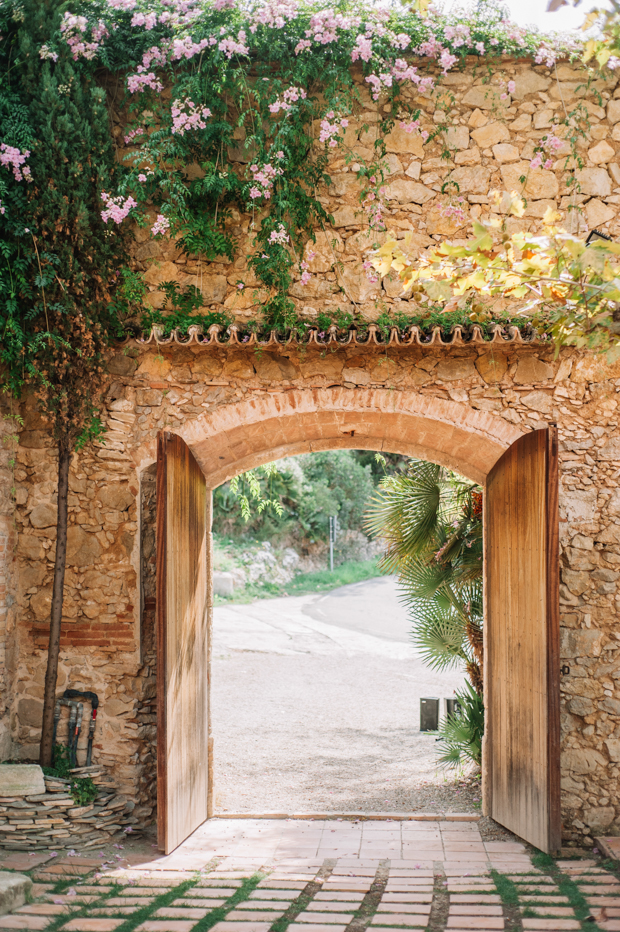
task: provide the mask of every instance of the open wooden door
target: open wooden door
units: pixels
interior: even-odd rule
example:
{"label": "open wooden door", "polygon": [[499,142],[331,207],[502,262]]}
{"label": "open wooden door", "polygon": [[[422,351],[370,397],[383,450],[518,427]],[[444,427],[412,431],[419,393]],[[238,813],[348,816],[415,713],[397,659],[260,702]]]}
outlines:
{"label": "open wooden door", "polygon": [[157,767],[158,845],[168,854],[207,819],[209,747],[208,712],[209,687],[207,594],[208,590],[207,548],[209,539],[208,496],[204,475],[186,444],[180,437],[168,432],[159,432],[158,438],[157,485],[157,706],[158,748]]}
{"label": "open wooden door", "polygon": [[508,449],[488,475],[485,500],[485,588],[486,608],[485,631],[485,690],[486,714],[484,795],[486,813],[520,837],[547,853],[558,853],[561,843],[559,715],[559,541],[557,427],[551,427],[525,434]]}

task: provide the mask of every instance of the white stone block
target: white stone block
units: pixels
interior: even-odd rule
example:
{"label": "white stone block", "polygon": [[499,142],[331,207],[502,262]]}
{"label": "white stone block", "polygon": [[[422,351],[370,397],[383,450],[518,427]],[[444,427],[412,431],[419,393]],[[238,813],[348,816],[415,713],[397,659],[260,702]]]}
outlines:
{"label": "white stone block", "polygon": [[42,769],[39,765],[27,764],[1,764],[0,769],[0,797],[24,796],[45,793],[45,786]]}

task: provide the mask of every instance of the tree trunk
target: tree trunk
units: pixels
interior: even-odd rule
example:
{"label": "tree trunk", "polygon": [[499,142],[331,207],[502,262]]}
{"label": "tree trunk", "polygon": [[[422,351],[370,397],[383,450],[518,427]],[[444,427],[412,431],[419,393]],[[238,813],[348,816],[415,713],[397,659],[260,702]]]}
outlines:
{"label": "tree trunk", "polygon": [[39,763],[43,767],[50,767],[53,762],[53,725],[60,643],[66,561],[68,509],[68,484],[71,450],[65,439],[58,441],[58,479],[57,528],[53,590],[51,606],[48,657],[45,680],[41,743]]}

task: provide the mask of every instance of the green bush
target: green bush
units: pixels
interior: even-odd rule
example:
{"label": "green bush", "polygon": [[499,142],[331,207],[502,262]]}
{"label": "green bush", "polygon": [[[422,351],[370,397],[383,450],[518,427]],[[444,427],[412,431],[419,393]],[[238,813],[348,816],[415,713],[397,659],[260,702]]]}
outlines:
{"label": "green bush", "polygon": [[237,494],[228,482],[214,491],[214,531],[220,535],[235,538],[249,536],[256,540],[268,540],[275,543],[289,537],[299,542],[327,539],[329,531],[328,515],[337,515],[341,531],[361,529],[365,506],[376,489],[371,463],[360,461],[362,452],[346,450],[336,450],[303,455],[284,459],[275,463],[275,468],[265,472],[258,470],[252,472],[252,479],[260,484],[260,497],[265,501],[278,502],[281,507],[281,513],[269,505],[261,510],[250,497],[251,517],[246,521],[242,513],[241,496],[251,494],[247,488],[248,482],[243,475],[239,477]]}
{"label": "green bush", "polygon": [[66,746],[55,744],[52,767],[42,767],[44,775],[55,777],[69,781],[68,788],[77,806],[87,806],[97,798],[97,789],[91,777],[76,777],[71,774],[72,767],[69,750]]}

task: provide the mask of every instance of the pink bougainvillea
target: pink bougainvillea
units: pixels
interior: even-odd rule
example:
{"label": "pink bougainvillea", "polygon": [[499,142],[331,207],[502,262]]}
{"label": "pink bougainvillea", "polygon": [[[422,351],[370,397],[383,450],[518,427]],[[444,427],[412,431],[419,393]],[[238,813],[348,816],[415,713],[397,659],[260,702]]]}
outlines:
{"label": "pink bougainvillea", "polygon": [[547,134],[543,136],[539,144],[534,151],[534,155],[530,163],[530,168],[535,170],[541,167],[548,170],[553,167],[553,157],[563,144],[563,140],[554,134],[558,127],[553,127]]}
{"label": "pink bougainvillea", "polygon": [[219,50],[223,52],[229,60],[236,54],[244,56],[249,55],[249,48],[246,43],[247,35],[244,30],[240,30],[236,40],[231,36],[227,36],[219,40],[218,45]]}
{"label": "pink bougainvillea", "polygon": [[330,147],[336,147],[338,143],[339,133],[348,126],[349,121],[345,118],[338,118],[333,110],[329,110],[320,123],[320,133],[319,138],[321,142],[327,142]]}
{"label": "pink bougainvillea", "polygon": [[306,259],[302,260],[300,264],[301,265],[302,273],[300,279],[300,284],[303,286],[307,285],[311,279],[311,275],[309,269],[309,265],[310,261],[315,258],[316,254],[314,251],[308,251]]}
{"label": "pink bougainvillea", "polygon": [[276,114],[281,110],[288,111],[300,100],[306,99],[306,91],[300,87],[291,86],[284,91],[269,107],[270,112]]}
{"label": "pink bougainvillea", "polygon": [[[163,88],[163,84],[156,76],[154,72],[143,72],[128,76],[127,81],[127,88],[131,93],[135,93],[143,91],[147,88],[153,89],[156,93],[160,93]],[[140,72],[140,68],[137,70]]]}
{"label": "pink bougainvillea", "polygon": [[[76,60],[81,57],[91,60],[95,57],[100,47],[102,40],[110,34],[104,22],[100,20],[93,24],[86,17],[65,12],[61,25],[60,30],[71,50],[72,56]],[[91,41],[86,41],[85,35],[90,29]]]}
{"label": "pink bougainvillea", "polygon": [[289,236],[284,226],[281,222],[277,227],[277,228],[271,231],[269,238],[269,243],[276,243],[282,245],[286,245],[289,241]]}
{"label": "pink bougainvillea", "polygon": [[269,0],[265,3],[257,4],[251,15],[251,21],[250,32],[255,33],[259,25],[280,29],[284,27],[286,23],[296,18],[299,10],[299,5],[296,0]]}
{"label": "pink bougainvillea", "polygon": [[137,203],[134,198],[130,196],[125,199],[122,195],[114,196],[102,191],[101,198],[106,206],[101,213],[101,217],[106,224],[111,220],[119,224],[127,217],[132,208],[137,207]]}
{"label": "pink bougainvillea", "polygon": [[32,181],[31,172],[29,166],[25,165],[26,160],[30,155],[30,150],[21,150],[3,143],[0,146],[0,164],[10,168],[16,180],[19,181],[25,180],[28,182]]}
{"label": "pink bougainvillea", "polygon": [[266,163],[261,166],[255,164],[250,166],[250,171],[252,174],[252,187],[250,188],[249,195],[252,200],[257,200],[263,198],[266,200],[270,199],[274,183],[277,176],[283,174],[283,168],[274,168],[270,163]]}
{"label": "pink bougainvillea", "polygon": [[162,214],[158,214],[155,222],[151,228],[151,231],[154,236],[156,236],[167,232],[170,227],[170,221]]}
{"label": "pink bougainvillea", "polygon": [[451,199],[450,202],[440,207],[439,212],[443,217],[454,220],[460,224],[464,224],[467,219],[467,214],[465,208],[465,199],[461,196]]}
{"label": "pink bougainvillea", "polygon": [[205,106],[201,106],[194,103],[189,97],[184,100],[178,100],[174,101],[171,107],[172,123],[172,133],[178,135],[183,135],[187,132],[198,128],[202,129],[206,128],[206,119],[211,116],[211,110]]}

